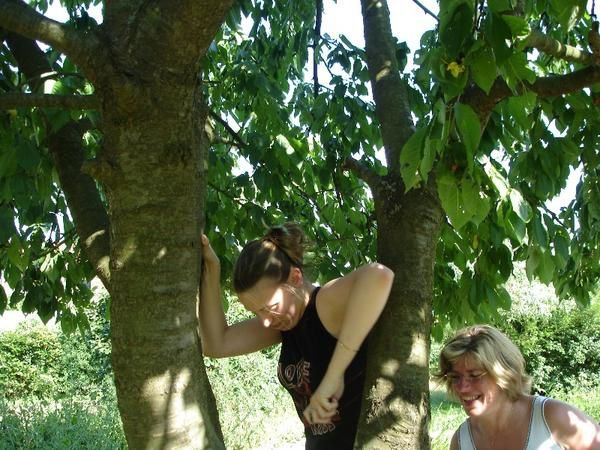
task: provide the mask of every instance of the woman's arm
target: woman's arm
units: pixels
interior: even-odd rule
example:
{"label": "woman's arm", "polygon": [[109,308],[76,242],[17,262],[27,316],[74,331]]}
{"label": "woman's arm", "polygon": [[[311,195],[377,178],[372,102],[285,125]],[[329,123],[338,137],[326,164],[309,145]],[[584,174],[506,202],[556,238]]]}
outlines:
{"label": "woman's arm", "polygon": [[563,448],[578,450],[600,450],[600,426],[584,413],[575,407],[566,403],[552,399],[548,399],[544,404],[544,416],[555,441],[560,444]]}
{"label": "woman's arm", "polygon": [[227,324],[221,301],[220,270],[220,262],[206,236],[202,234],[201,239],[202,246],[203,266],[198,313],[199,325],[198,330],[201,340],[203,355],[217,358],[221,357],[234,356],[253,352],[277,343],[281,341],[280,331],[265,328],[257,317],[231,325]]}
{"label": "woman's arm", "polygon": [[309,406],[304,414],[307,420],[312,423],[328,422],[337,408],[337,400],[342,396],[344,385],[344,372],[350,364],[364,340],[378,319],[388,299],[394,277],[393,271],[380,264],[372,263],[358,269],[346,276],[328,283],[320,290],[317,311],[324,325],[338,340],[337,344],[324,377],[319,386],[311,398]]}

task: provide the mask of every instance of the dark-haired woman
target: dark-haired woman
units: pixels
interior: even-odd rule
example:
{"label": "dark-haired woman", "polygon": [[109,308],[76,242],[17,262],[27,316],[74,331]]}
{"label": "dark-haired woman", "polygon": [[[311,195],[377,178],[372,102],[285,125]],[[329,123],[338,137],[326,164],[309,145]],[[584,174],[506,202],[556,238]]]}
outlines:
{"label": "dark-haired woman", "polygon": [[204,264],[199,310],[200,332],[203,354],[212,357],[226,357],[250,353],[278,343],[282,344],[278,367],[278,378],[291,395],[300,419],[305,423],[306,449],[352,449],[360,410],[366,360],[366,348],[364,341],[386,304],[394,276],[391,270],[378,263],[367,264],[340,278],[332,280],[320,287],[315,286],[306,278],[303,268],[305,237],[298,225],[288,223],[271,229],[260,239],[248,243],[242,250],[234,268],[233,286],[242,305],[257,317],[230,325],[226,322],[220,296],[220,262],[210,245],[206,236],[202,235],[202,252]]}
{"label": "dark-haired woman", "polygon": [[436,377],[445,383],[448,393],[460,401],[468,417],[454,434],[450,446],[450,450],[557,450],[562,449],[585,450],[600,450],[600,428],[596,422],[574,406],[549,398],[529,395],[531,381],[525,370],[525,361],[519,349],[504,333],[488,325],[475,325],[461,330],[445,344],[440,353],[440,369]]}

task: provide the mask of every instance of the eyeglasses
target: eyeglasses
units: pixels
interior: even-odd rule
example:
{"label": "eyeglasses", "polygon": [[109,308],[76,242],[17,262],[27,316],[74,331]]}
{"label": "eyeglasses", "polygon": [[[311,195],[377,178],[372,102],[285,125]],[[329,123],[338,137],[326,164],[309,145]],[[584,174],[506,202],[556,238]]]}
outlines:
{"label": "eyeglasses", "polygon": [[449,373],[445,375],[446,380],[455,386],[460,384],[462,381],[466,381],[470,384],[475,384],[481,381],[486,374],[487,376],[487,372],[482,371],[480,372],[473,372],[463,375],[455,373]]}
{"label": "eyeglasses", "polygon": [[259,309],[254,312],[254,314],[258,315],[260,313],[265,313],[269,314],[280,315],[280,312],[277,310],[281,302],[281,300],[279,300],[271,304],[267,305],[266,305]]}

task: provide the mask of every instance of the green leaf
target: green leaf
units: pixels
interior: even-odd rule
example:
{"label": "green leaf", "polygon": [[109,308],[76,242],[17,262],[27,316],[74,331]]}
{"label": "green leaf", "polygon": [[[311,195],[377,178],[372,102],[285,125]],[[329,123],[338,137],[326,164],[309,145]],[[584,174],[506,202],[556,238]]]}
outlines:
{"label": "green leaf", "polygon": [[526,274],[529,281],[532,281],[539,265],[540,265],[542,256],[540,249],[537,247],[529,247],[528,251],[528,255],[526,261]]}
{"label": "green leaf", "polygon": [[531,30],[529,24],[524,18],[518,16],[508,15],[502,15],[502,19],[506,22],[511,31],[512,36],[516,38],[523,38],[530,34]]}
{"label": "green leaf", "polygon": [[439,152],[442,148],[442,144],[441,140],[437,139],[432,139],[428,135],[425,140],[423,156],[419,167],[419,171],[422,179],[427,182],[428,175],[432,168],[435,160]]}
{"label": "green leaf", "polygon": [[511,205],[513,210],[521,220],[522,222],[527,223],[531,220],[533,214],[531,207],[528,202],[525,201],[519,191],[515,189],[511,189],[509,194]]}
{"label": "green leaf", "polygon": [[36,285],[27,291],[24,298],[22,306],[22,311],[25,313],[31,313],[35,311],[38,307],[38,305],[44,301],[45,294],[41,286]]}
{"label": "green leaf", "polygon": [[28,253],[22,246],[20,240],[16,238],[13,238],[7,250],[7,255],[10,262],[22,272],[24,272],[27,267],[29,262]]}
{"label": "green leaf", "polygon": [[529,130],[533,124],[533,118],[531,114],[536,104],[537,97],[534,93],[528,92],[522,95],[510,97],[507,102],[508,113],[518,124],[523,130]]}
{"label": "green leaf", "polygon": [[462,209],[460,192],[457,181],[452,172],[445,172],[438,177],[437,182],[438,195],[439,195],[442,206],[452,224],[456,229],[460,229],[469,221],[470,216]]}
{"label": "green leaf", "polygon": [[3,314],[8,304],[8,298],[5,292],[4,288],[0,283],[0,316]]}
{"label": "green leaf", "polygon": [[536,215],[532,221],[533,229],[533,236],[537,244],[542,247],[548,247],[548,234],[546,229],[539,215]]}
{"label": "green leaf", "polygon": [[441,44],[446,50],[449,60],[456,60],[460,52],[463,51],[465,43],[472,33],[474,9],[470,1],[463,0],[440,0],[440,32]]}
{"label": "green leaf", "polygon": [[498,65],[500,65],[512,55],[512,51],[507,43],[512,37],[511,30],[498,14],[493,13],[486,16],[486,20],[484,26],[484,34],[486,41],[490,44],[494,51],[495,58]]}
{"label": "green leaf", "polygon": [[488,0],[488,6],[491,11],[495,13],[497,13],[507,11],[512,9],[510,2],[510,0]]}
{"label": "green leaf", "polygon": [[462,141],[466,147],[467,155],[466,155],[469,174],[472,170],[473,164],[473,159],[479,145],[481,134],[481,125],[478,116],[470,106],[462,103],[456,103],[455,108],[456,122]]}
{"label": "green leaf", "polygon": [[555,267],[553,259],[551,253],[548,251],[541,253],[540,263],[538,265],[536,273],[541,282],[545,284],[549,284],[553,280]]}
{"label": "green leaf", "polygon": [[486,173],[492,182],[498,193],[501,200],[505,199],[509,193],[509,184],[507,179],[496,169],[492,163],[488,161],[484,166]]}
{"label": "green leaf", "polygon": [[12,235],[16,233],[14,223],[15,217],[14,219],[13,213],[10,207],[4,203],[0,203],[0,246],[4,246],[8,241]]}
{"label": "green leaf", "polygon": [[490,204],[489,199],[485,193],[481,189],[479,185],[469,178],[463,178],[461,185],[461,194],[465,213],[471,216],[470,220],[478,226],[485,218],[488,214],[490,209]]}
{"label": "green leaf", "polygon": [[505,219],[505,223],[510,234],[521,244],[525,244],[526,230],[526,225],[524,221],[514,212],[511,210]]}
{"label": "green leaf", "polygon": [[532,84],[537,79],[535,74],[528,66],[527,57],[525,53],[514,53],[500,66],[500,70],[503,75],[506,82],[512,90],[516,90],[521,85],[522,81],[527,81]]}
{"label": "green leaf", "polygon": [[565,268],[569,259],[569,243],[567,239],[561,235],[557,235],[554,240],[555,262],[557,267],[561,270]]}
{"label": "green leaf", "polygon": [[401,175],[405,185],[405,190],[408,191],[418,183],[421,179],[418,173],[418,169],[422,158],[422,151],[425,137],[428,132],[428,128],[424,127],[416,130],[405,144],[400,154],[400,167]]}
{"label": "green leaf", "polygon": [[39,165],[40,159],[38,150],[34,146],[32,142],[27,140],[20,140],[19,145],[18,143],[17,159],[19,166],[23,168],[24,170],[29,171],[35,168]]}
{"label": "green leaf", "polygon": [[485,46],[468,55],[465,62],[471,68],[470,72],[476,84],[484,91],[488,94],[497,76],[497,68],[493,50],[489,47]]}
{"label": "green leaf", "polygon": [[585,12],[586,2],[585,0],[549,0],[550,5],[550,9],[555,16],[557,17],[560,24],[566,31],[570,31],[575,25],[578,19],[582,17]]}

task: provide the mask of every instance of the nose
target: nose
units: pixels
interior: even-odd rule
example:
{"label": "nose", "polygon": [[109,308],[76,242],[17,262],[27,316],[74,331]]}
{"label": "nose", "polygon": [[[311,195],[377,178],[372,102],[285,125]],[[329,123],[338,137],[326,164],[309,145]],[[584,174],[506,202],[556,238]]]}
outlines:
{"label": "nose", "polygon": [[471,386],[473,382],[467,377],[460,377],[454,384],[454,389],[459,392],[463,391],[471,387]]}

